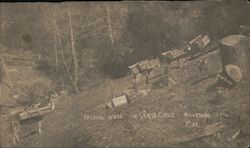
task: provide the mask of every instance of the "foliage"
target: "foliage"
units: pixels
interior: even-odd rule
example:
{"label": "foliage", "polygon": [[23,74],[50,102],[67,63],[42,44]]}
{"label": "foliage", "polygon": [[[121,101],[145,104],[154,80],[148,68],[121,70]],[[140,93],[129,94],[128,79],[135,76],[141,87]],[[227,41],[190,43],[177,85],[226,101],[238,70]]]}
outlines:
{"label": "foliage", "polygon": [[70,85],[76,88],[95,80],[99,77],[109,76],[115,78],[123,76],[127,74],[128,70],[127,66],[155,55],[159,55],[163,51],[169,50],[173,47],[179,47],[199,34],[208,34],[212,39],[219,38],[232,33],[236,33],[238,24],[249,24],[249,19],[240,19],[249,12],[249,7],[242,3],[235,3],[231,2],[227,4],[216,2],[184,2],[180,3],[166,2],[135,2],[129,3],[123,2],[119,3],[103,2],[98,3],[84,2],[74,3],[66,2],[64,3],[21,3],[15,4],[1,3],[1,25],[2,29],[1,40],[1,45],[9,49],[31,48],[39,60],[41,70],[47,72],[50,77],[62,80],[61,84],[65,84]]}

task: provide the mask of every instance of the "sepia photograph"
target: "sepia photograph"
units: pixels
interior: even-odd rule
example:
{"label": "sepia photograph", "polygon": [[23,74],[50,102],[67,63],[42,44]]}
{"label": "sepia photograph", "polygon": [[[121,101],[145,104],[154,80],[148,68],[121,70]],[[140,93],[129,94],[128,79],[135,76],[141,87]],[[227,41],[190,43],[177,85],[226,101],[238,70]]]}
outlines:
{"label": "sepia photograph", "polygon": [[202,1],[100,1],[22,2],[11,2],[5,1],[0,3],[0,148],[250,148],[250,2],[246,0],[206,0]]}

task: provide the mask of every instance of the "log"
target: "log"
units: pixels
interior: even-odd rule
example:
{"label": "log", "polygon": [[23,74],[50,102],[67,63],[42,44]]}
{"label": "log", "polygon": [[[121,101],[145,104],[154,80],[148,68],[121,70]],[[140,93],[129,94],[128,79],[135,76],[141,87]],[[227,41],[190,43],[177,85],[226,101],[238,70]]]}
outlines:
{"label": "log", "polygon": [[224,123],[220,122],[219,122],[209,125],[202,129],[193,133],[191,133],[181,136],[177,136],[167,141],[167,143],[168,143],[172,145],[173,144],[177,144],[190,141],[200,138],[211,135],[226,127]]}
{"label": "log", "polygon": [[3,115],[0,117],[4,119],[4,120],[8,119],[13,116],[14,116],[19,113],[23,111],[24,109],[20,107],[16,107],[18,108],[14,108],[8,115]]}
{"label": "log", "polygon": [[232,141],[236,139],[240,134],[241,130],[240,129],[238,130],[237,131],[232,137],[228,139],[228,141]]}
{"label": "log", "polygon": [[229,64],[225,66],[225,70],[229,77],[235,81],[238,82],[242,79],[242,73],[239,66],[231,64]]}
{"label": "log", "polygon": [[220,41],[220,50],[221,60],[223,67],[223,73],[225,73],[227,77],[229,77],[233,80],[234,84],[240,86],[241,84],[248,83],[250,79],[249,74],[250,69],[249,64],[250,60],[249,57],[250,53],[249,49],[250,43],[250,37],[241,35],[231,35],[224,38]]}
{"label": "log", "polygon": [[19,120],[23,120],[31,118],[36,118],[34,117],[42,116],[52,111],[53,109],[54,111],[54,105],[52,102],[52,105],[50,104],[47,106],[39,108],[35,108],[31,110],[27,110],[29,111],[25,110],[23,111],[18,114],[19,116]]}
{"label": "log", "polygon": [[37,117],[42,116],[49,113],[51,110],[41,110],[43,111],[36,112],[31,114],[27,112],[23,112],[19,114],[19,119],[20,121],[23,120],[29,119]]}

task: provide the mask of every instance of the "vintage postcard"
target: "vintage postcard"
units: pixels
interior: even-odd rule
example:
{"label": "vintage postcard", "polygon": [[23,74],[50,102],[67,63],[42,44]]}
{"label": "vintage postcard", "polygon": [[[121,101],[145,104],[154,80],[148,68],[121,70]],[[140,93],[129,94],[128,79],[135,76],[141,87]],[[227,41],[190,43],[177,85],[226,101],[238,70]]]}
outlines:
{"label": "vintage postcard", "polygon": [[249,1],[221,0],[206,1],[103,1],[97,2],[83,1],[41,2],[10,2],[6,1],[0,3],[0,21],[1,25],[0,42],[0,124],[1,140],[0,147],[29,148],[85,148],[90,147],[111,148],[115,147],[142,148],[150,147],[175,148],[250,148],[250,24],[250,5]]}

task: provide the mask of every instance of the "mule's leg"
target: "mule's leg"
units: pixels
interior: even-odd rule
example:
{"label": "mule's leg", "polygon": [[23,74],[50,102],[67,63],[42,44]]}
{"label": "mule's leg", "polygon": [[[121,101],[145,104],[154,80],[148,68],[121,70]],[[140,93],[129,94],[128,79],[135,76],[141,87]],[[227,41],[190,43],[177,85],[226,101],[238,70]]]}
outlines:
{"label": "mule's leg", "polygon": [[141,80],[142,75],[143,74],[139,73],[137,75],[136,73],[135,84],[136,87],[135,87],[137,90],[140,82],[140,78]]}
{"label": "mule's leg", "polygon": [[38,132],[40,136],[42,133],[42,120],[39,120],[38,123]]}
{"label": "mule's leg", "polygon": [[19,130],[16,135],[16,140],[19,144],[20,141],[19,134],[18,135]]}
{"label": "mule's leg", "polygon": [[133,87],[136,88],[136,74],[133,74],[133,78],[132,83],[133,81]]}
{"label": "mule's leg", "polygon": [[12,120],[12,126],[14,135],[13,138],[13,144],[16,145],[19,141],[20,143],[20,141],[19,134],[18,136],[21,126],[19,122],[20,121],[16,121]]}

